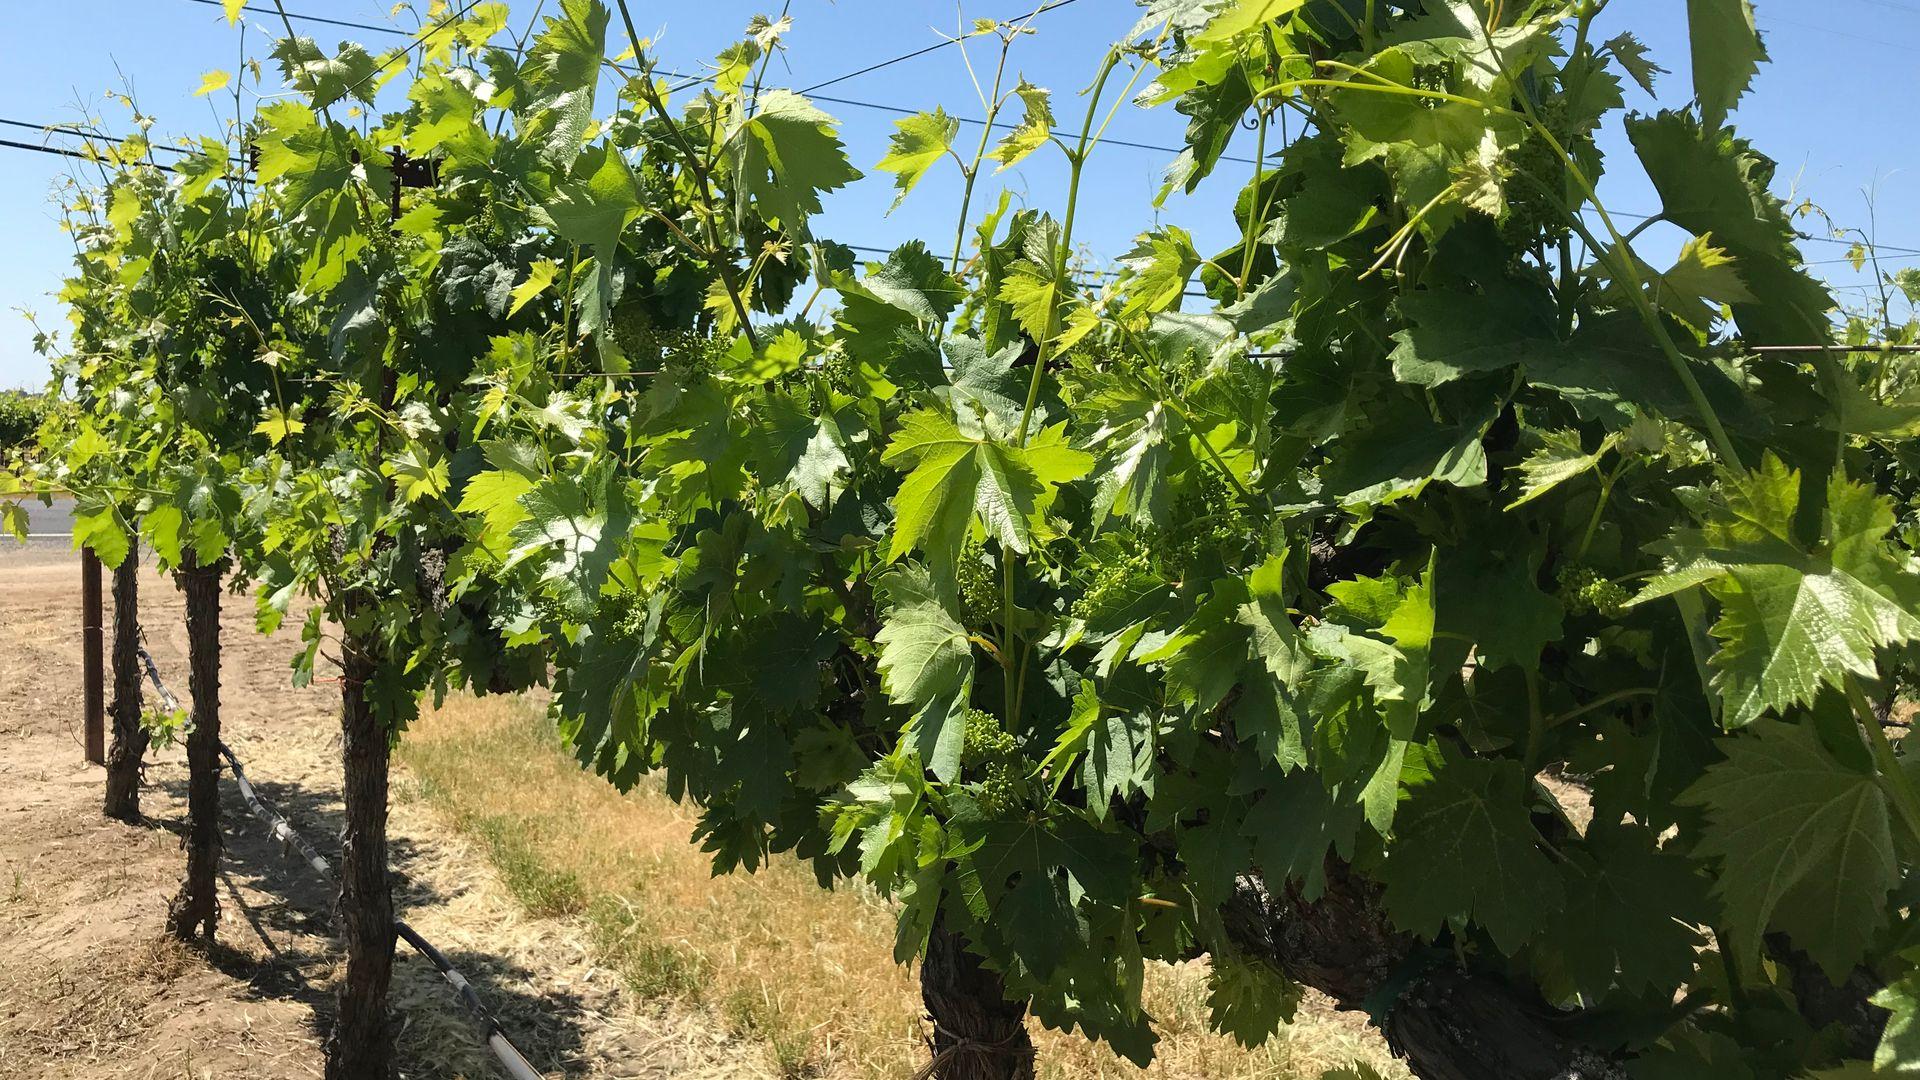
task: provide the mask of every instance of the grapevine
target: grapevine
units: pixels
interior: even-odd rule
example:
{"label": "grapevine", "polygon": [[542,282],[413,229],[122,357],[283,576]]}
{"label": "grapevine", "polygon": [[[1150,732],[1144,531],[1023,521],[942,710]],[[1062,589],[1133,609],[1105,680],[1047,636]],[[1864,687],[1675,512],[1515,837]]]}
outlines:
{"label": "grapevine", "polygon": [[[1369,1017],[1417,1076],[1870,1076],[1914,1070],[1920,976],[1907,897],[1920,835],[1913,752],[1883,729],[1920,637],[1914,378],[1872,347],[1920,340],[1884,311],[1835,331],[1767,158],[1731,126],[1763,55],[1747,0],[1691,2],[1692,85],[1644,105],[1660,72],[1636,37],[1594,38],[1601,1],[1506,4],[1149,3],[1076,101],[997,77],[977,147],[945,110],[902,117],[880,169],[906,199],[932,168],[960,168],[958,246],[911,241],[866,263],[815,233],[828,199],[861,177],[826,110],[736,71],[664,99],[623,1],[563,0],[512,50],[481,15],[418,61],[408,110],[359,127],[337,117],[376,102],[316,75],[350,63],[298,41],[276,51],[292,94],[225,133],[269,164],[245,184],[225,153],[193,159],[177,179],[111,156],[111,192],[86,214],[72,282],[75,353],[55,366],[74,407],[43,422],[39,454],[0,488],[17,531],[16,491],[75,493],[86,543],[126,547],[130,530],[179,566],[231,565],[271,627],[299,595],[315,602],[296,673],[311,678],[338,626],[347,758],[355,852],[380,835],[386,751],[430,692],[550,687],[555,721],[581,763],[624,789],[657,772],[722,872],[802,859],[824,884],[856,878],[891,901],[902,959],[920,958],[939,1075],[1024,1080],[1034,1064],[1027,1015],[1149,1063],[1159,1036],[1139,974],[1145,963],[1210,958],[1210,1023],[1249,1046],[1273,1038],[1306,985]],[[1084,180],[1105,161],[1107,123],[1133,105],[1172,104],[1188,121],[1168,189],[1223,188],[1234,247],[1216,253],[1170,222],[1145,231],[1110,281],[1079,273]],[[386,1065],[383,866],[348,864],[348,996],[331,1044],[333,1076]],[[1666,264],[1604,202],[1599,132],[1616,124],[1685,250]],[[1068,186],[977,214],[974,186],[1037,155],[1063,154]],[[643,70],[611,102],[594,98],[607,59]],[[1033,27],[981,24],[1007,58]],[[727,55],[765,60],[767,23]],[[1223,164],[1253,138],[1252,176]]]}

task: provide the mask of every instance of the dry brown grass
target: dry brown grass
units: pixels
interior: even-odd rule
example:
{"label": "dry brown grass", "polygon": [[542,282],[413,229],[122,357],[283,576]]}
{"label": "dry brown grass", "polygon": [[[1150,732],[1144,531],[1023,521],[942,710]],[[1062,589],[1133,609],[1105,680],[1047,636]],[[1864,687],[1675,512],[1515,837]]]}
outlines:
{"label": "dry brown grass", "polygon": [[[806,866],[780,857],[758,873],[711,877],[708,858],[689,843],[693,816],[653,788],[622,795],[563,755],[536,706],[520,699],[462,699],[426,716],[408,733],[400,752],[412,789],[481,841],[509,889],[530,911],[583,918],[601,960],[642,997],[704,1007],[738,1036],[762,1042],[779,1073],[792,1076],[895,1078],[912,1074],[926,1059],[915,973],[892,962],[893,915],[884,900],[860,887],[821,891]],[[1297,1022],[1254,1053],[1206,1030],[1205,965],[1151,966],[1145,996],[1163,1037],[1157,1062],[1144,1071],[1081,1038],[1036,1029],[1042,1077],[1193,1077],[1277,1080],[1312,1079],[1357,1060],[1374,1065],[1383,1077],[1406,1076],[1364,1024],[1311,999]]]}

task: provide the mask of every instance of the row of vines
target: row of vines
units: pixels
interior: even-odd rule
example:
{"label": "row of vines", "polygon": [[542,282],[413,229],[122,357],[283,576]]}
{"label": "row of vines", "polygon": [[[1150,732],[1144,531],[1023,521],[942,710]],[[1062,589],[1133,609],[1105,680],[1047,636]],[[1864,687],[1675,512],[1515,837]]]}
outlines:
{"label": "row of vines", "polygon": [[[1920,632],[1913,437],[1920,425],[1913,328],[1844,317],[1805,264],[1770,162],[1728,119],[1765,56],[1747,0],[1688,0],[1692,100],[1679,110],[1627,111],[1665,73],[1633,34],[1597,39],[1605,0],[1147,0],[1076,99],[1013,77],[1027,25],[980,21],[969,36],[996,53],[980,137],[940,109],[901,120],[883,161],[904,200],[929,170],[959,170],[956,236],[868,261],[812,230],[825,198],[859,178],[828,113],[765,79],[789,20],[758,18],[697,86],[662,80],[623,0],[561,0],[522,25],[499,3],[440,4],[410,46],[383,55],[287,33],[272,51],[292,95],[234,99],[232,127],[163,174],[138,139],[101,152],[106,183],[67,207],[79,246],[55,380],[79,405],[42,425],[43,458],[9,476],[7,521],[24,530],[26,494],[73,493],[77,539],[119,564],[141,545],[189,586],[195,829],[175,927],[212,929],[219,604],[250,590],[261,630],[305,612],[296,682],[339,671],[348,817],[339,901],[346,953],[326,1075],[384,1078],[393,1060],[386,990],[394,943],[385,846],[388,753],[428,695],[551,687],[559,728],[584,765],[624,788],[652,773],[692,808],[716,873],[804,859],[826,888],[857,878],[892,901],[900,962],[920,962],[934,1075],[997,1080],[1034,1074],[1027,1016],[1150,1062],[1157,1035],[1140,999],[1147,962],[1209,957],[1212,1024],[1253,1046],[1277,1031],[1310,987],[1370,1018],[1420,1078],[1860,1077],[1920,1073],[1920,771],[1889,726]],[[1235,243],[1208,254],[1174,224],[1147,231],[1108,280],[1086,275],[1075,243],[1080,184],[1116,114],[1161,105],[1188,119],[1167,190],[1229,186]],[[1609,168],[1645,172],[1682,247],[1670,264],[1598,196]],[[1070,183],[1024,207],[976,183],[1037,154],[1062,155]],[[404,109],[373,114],[376,90],[406,72]],[[1623,123],[1632,156],[1607,161],[1598,135]]]}

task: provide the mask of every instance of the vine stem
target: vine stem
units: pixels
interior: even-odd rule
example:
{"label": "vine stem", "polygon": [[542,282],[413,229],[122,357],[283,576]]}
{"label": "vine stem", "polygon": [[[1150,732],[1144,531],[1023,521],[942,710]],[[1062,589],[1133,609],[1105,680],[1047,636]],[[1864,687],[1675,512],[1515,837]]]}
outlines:
{"label": "vine stem", "polygon": [[1866,730],[1871,750],[1877,766],[1878,784],[1893,804],[1900,818],[1915,839],[1920,839],[1920,805],[1879,719],[1856,679],[1849,675],[1845,681],[1846,695],[1859,721]]}
{"label": "vine stem", "polygon": [[[1070,167],[1068,195],[1059,243],[1054,255],[1052,287],[1057,288],[1064,277],[1076,219],[1079,192],[1085,163],[1090,153],[1094,119],[1107,82],[1120,59],[1119,50],[1110,48],[1105,56],[1098,76],[1093,85],[1077,148],[1068,152]],[[1057,296],[1049,306],[1043,339],[1038,343],[1035,363],[1015,440],[1017,446],[1025,446],[1030,429],[1032,414],[1036,408],[1048,361],[1052,358],[1059,329],[1059,304]]]}
{"label": "vine stem", "polygon": [[[702,211],[700,215],[707,234],[708,247],[715,253],[714,265],[739,319],[742,331],[752,349],[757,352],[760,346],[745,303],[733,276],[733,266],[723,257],[717,229],[713,220],[715,212],[711,197],[711,177],[706,165],[694,150],[680,126],[667,110],[653,81],[650,70],[642,59],[640,76],[636,79],[646,103],[666,124],[696,182],[696,197]],[[627,0],[615,0],[638,60],[641,39],[632,20]]]}
{"label": "vine stem", "polygon": [[957,274],[964,245],[972,198],[980,169],[991,141],[993,126],[1003,102],[1001,92],[1004,82],[1004,74],[1011,49],[1012,39],[1003,37],[1001,50],[989,100],[985,102],[986,110],[980,142],[971,164],[963,166],[963,189],[953,251],[950,262],[949,274]]}

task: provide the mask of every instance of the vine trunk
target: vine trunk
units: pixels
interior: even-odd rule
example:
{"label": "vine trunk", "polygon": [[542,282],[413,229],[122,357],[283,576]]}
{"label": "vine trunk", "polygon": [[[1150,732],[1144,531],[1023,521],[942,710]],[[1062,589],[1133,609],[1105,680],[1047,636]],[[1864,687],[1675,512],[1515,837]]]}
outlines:
{"label": "vine trunk", "polygon": [[944,916],[937,916],[920,969],[923,1000],[935,1028],[931,1044],[933,1059],[923,1075],[944,1080],[1033,1080],[1035,1051],[1025,1024],[1026,1004],[1006,1000],[1002,977],[984,967],[979,957],[967,949],[966,938],[945,926]]}
{"label": "vine trunk", "polygon": [[342,720],[346,825],[341,861],[338,912],[348,960],[337,994],[335,1021],[326,1044],[325,1080],[384,1080],[391,1075],[393,1038],[387,1003],[395,940],[391,892],[387,871],[387,839],[389,734],[367,697],[367,686],[377,673],[371,654],[376,645],[349,633],[343,642]]}
{"label": "vine trunk", "polygon": [[185,600],[189,653],[189,688],[192,700],[190,733],[187,740],[189,821],[186,872],[180,889],[169,907],[168,932],[183,941],[199,937],[210,944],[214,940],[218,913],[216,874],[221,849],[218,786],[219,747],[220,585],[225,562],[202,566],[189,551],[177,575]]}
{"label": "vine trunk", "polygon": [[141,722],[142,706],[141,675],[138,654],[138,585],[139,563],[137,544],[130,543],[128,553],[114,572],[112,589],[114,618],[111,660],[113,695],[110,711],[113,735],[106,763],[105,816],[134,824],[141,819],[139,791],[144,754],[149,744],[149,735]]}

